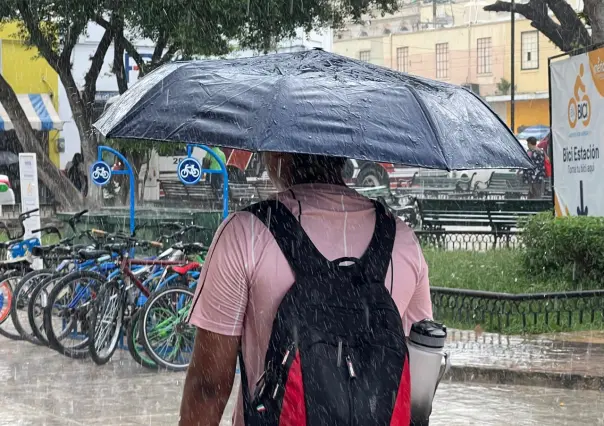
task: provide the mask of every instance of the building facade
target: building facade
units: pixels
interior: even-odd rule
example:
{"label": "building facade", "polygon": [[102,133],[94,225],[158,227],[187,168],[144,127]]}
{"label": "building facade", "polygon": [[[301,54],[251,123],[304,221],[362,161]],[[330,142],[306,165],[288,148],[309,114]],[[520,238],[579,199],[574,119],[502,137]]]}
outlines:
{"label": "building facade", "polygon": [[[466,1],[455,3],[422,4],[418,2],[406,5],[397,15],[370,19],[363,25],[351,25],[334,36],[333,52],[412,74],[465,86],[477,93],[510,125],[511,37],[511,23],[509,14],[484,12],[485,2]],[[529,21],[517,15],[515,33],[515,83],[516,89],[515,116],[516,132],[523,127],[535,125],[549,125],[548,72],[548,57],[561,53],[548,39],[532,27]]]}
{"label": "building facade", "polygon": [[[59,102],[59,81],[58,76],[45,60],[39,57],[36,49],[26,47],[18,37],[18,27],[16,23],[5,23],[0,28],[0,72],[11,86],[17,95],[21,105],[28,118],[33,129],[38,132],[41,139],[47,145],[50,158],[55,164],[59,163],[58,143],[62,124],[56,112]],[[7,132],[14,129],[6,111],[0,104],[0,150],[8,149],[9,145],[14,147],[14,132]]]}

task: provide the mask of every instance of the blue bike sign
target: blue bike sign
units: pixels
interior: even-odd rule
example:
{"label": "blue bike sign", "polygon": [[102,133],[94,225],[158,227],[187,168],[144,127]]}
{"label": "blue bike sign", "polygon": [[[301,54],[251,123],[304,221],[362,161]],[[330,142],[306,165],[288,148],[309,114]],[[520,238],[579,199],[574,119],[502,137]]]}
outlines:
{"label": "blue bike sign", "polygon": [[109,183],[111,176],[111,168],[106,162],[102,161],[97,161],[92,165],[91,170],[91,178],[93,183],[99,186],[103,186]]}
{"label": "blue bike sign", "polygon": [[180,180],[183,184],[188,185],[192,185],[197,183],[200,181],[202,174],[202,168],[200,162],[196,158],[192,157],[187,157],[182,160],[179,164],[177,169],[177,173]]}

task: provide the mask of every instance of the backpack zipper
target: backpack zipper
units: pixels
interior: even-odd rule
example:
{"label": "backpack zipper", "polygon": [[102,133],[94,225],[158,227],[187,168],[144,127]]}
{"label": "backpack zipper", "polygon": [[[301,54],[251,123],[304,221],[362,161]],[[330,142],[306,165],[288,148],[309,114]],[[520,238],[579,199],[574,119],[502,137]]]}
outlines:
{"label": "backpack zipper", "polygon": [[353,393],[352,388],[354,380],[357,376],[350,354],[346,354],[346,366],[349,376],[348,395],[349,393],[349,425],[352,426],[354,425],[354,418]]}

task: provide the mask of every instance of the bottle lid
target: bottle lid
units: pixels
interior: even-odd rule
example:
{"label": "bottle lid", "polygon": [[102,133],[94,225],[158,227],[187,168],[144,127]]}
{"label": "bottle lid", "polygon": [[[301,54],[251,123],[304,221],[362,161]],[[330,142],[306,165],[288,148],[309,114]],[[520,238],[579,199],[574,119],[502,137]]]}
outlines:
{"label": "bottle lid", "polygon": [[445,344],[447,333],[446,326],[430,319],[424,319],[424,320],[417,322],[412,325],[410,335],[409,337],[410,341],[418,345],[431,348],[443,348]]}

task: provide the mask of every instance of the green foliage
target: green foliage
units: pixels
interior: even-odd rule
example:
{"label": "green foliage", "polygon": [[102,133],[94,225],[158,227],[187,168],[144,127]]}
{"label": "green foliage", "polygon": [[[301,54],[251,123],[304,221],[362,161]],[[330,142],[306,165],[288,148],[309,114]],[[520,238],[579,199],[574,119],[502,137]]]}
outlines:
{"label": "green foliage", "polygon": [[[21,21],[20,31],[19,35],[26,44],[37,47],[48,61],[49,52],[60,56],[62,46],[73,44],[84,31],[88,22],[94,19],[96,15],[105,12],[106,0],[63,0],[59,1],[43,0],[1,0],[0,5],[0,23],[15,20]],[[28,31],[25,21],[34,23],[37,31]]]}
{"label": "green foliage", "polygon": [[186,149],[186,144],[167,143],[157,142],[149,140],[127,139],[106,139],[104,143],[109,146],[121,152],[125,155],[142,155],[144,156],[149,154],[154,150],[161,156],[171,156],[176,155],[184,149]]}
{"label": "green foliage", "polygon": [[532,218],[526,223],[522,238],[525,246],[523,263],[528,271],[536,276],[546,278],[555,276],[575,282],[577,288],[584,288],[587,281],[600,281],[604,275],[604,218],[592,217],[572,217],[556,218],[546,212]]}

